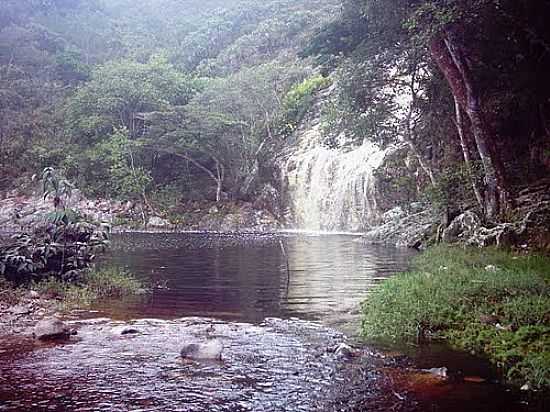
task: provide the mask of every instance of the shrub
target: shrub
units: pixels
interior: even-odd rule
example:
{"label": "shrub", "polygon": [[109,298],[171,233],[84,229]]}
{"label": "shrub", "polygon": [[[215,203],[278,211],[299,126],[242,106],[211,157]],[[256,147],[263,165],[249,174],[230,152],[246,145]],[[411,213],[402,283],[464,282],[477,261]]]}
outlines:
{"label": "shrub", "polygon": [[64,281],[76,280],[80,271],[89,267],[97,254],[105,249],[109,243],[109,232],[84,221],[65,224],[47,223],[37,228],[31,233],[21,233],[13,236],[7,244],[0,247],[0,273],[8,280],[19,284],[31,281],[38,281],[50,277],[54,277]]}

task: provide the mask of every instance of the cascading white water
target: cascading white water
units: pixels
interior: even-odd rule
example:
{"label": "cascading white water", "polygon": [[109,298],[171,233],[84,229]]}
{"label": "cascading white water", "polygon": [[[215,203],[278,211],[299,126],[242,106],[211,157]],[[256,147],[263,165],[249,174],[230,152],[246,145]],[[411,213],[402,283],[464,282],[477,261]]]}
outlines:
{"label": "cascading white water", "polygon": [[298,146],[294,154],[290,156],[285,165],[285,177],[290,211],[297,229],[316,231],[362,231],[376,221],[377,213],[375,196],[374,171],[383,161],[385,152],[366,140],[360,147],[329,148],[322,144],[322,138],[319,122],[317,124],[298,134]]}

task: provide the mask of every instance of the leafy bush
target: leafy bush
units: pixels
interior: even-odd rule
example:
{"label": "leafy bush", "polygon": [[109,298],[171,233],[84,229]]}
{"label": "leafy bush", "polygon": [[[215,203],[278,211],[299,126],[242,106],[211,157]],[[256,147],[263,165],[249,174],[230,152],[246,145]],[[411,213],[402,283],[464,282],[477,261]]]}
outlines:
{"label": "leafy bush", "polygon": [[43,169],[42,178],[44,199],[52,198],[54,211],[46,216],[46,223],[36,226],[32,232],[15,234],[5,245],[0,247],[0,274],[10,281],[17,283],[25,283],[33,280],[37,281],[52,277],[65,281],[76,280],[82,270],[88,268],[95,257],[96,253],[104,250],[109,242],[109,233],[106,229],[81,220],[78,212],[67,207],[67,203],[73,189],[73,185],[54,169],[50,167]]}
{"label": "leafy bush", "polygon": [[38,228],[32,233],[23,233],[14,235],[8,243],[0,248],[0,274],[4,275],[7,280],[19,283],[24,283],[33,280],[38,281],[49,277],[53,277],[66,281],[78,279],[80,270],[88,268],[98,252],[104,251],[109,242],[109,233],[87,222],[77,222],[65,224],[48,223]]}

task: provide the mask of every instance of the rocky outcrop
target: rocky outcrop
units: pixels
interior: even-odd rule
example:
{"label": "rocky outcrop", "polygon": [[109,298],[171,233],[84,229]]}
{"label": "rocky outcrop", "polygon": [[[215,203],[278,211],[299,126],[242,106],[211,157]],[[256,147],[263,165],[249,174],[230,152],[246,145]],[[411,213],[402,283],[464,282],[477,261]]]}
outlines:
{"label": "rocky outcrop", "polygon": [[442,241],[449,243],[461,243],[472,246],[483,247],[487,246],[527,248],[550,251],[550,235],[548,231],[550,224],[550,202],[540,201],[526,209],[516,209],[516,216],[514,220],[489,226],[483,225],[480,218],[473,211],[468,211],[456,217],[442,233]]}
{"label": "rocky outcrop", "polygon": [[[5,231],[17,231],[26,230],[35,225],[44,222],[46,216],[54,211],[53,201],[49,198],[45,199],[41,196],[37,194],[28,196],[19,195],[15,192],[4,193],[4,198],[0,200],[0,227]],[[114,223],[118,220],[130,220],[135,218],[139,218],[135,205],[131,202],[125,202],[101,199],[92,200],[87,198],[78,190],[74,190],[71,197],[66,204],[67,207],[77,210],[83,216],[90,220],[98,222]]]}
{"label": "rocky outcrop", "polygon": [[419,249],[424,247],[435,232],[439,220],[434,212],[420,203],[411,204],[411,211],[406,213],[400,206],[390,210],[382,215],[382,224],[371,229],[363,235],[362,241],[368,243],[375,243],[415,248]]}
{"label": "rocky outcrop", "polygon": [[480,218],[472,211],[467,211],[454,219],[448,227],[443,230],[441,238],[445,243],[453,243],[462,239],[466,239],[474,235],[482,226]]}
{"label": "rocky outcrop", "polygon": [[224,209],[216,207],[212,207],[209,211],[202,216],[197,224],[191,224],[192,228],[199,230],[219,232],[267,232],[276,230],[279,226],[277,219],[270,213],[264,210],[255,209],[249,202],[229,209]]}
{"label": "rocky outcrop", "polygon": [[218,339],[214,339],[209,341],[201,343],[193,343],[185,344],[181,350],[180,355],[185,359],[204,360],[221,360],[224,347],[223,343]]}
{"label": "rocky outcrop", "polygon": [[42,320],[36,324],[33,334],[36,339],[43,340],[60,340],[69,338],[72,334],[76,333],[67,326],[64,322],[59,319],[54,317],[55,318],[47,318]]}
{"label": "rocky outcrop", "polygon": [[[266,207],[273,201],[273,210],[278,211],[278,193],[273,187],[265,186],[255,203],[226,201],[218,203],[205,201],[201,202],[191,201],[181,205],[179,209],[174,211],[174,216],[181,216],[170,220],[160,216],[153,215],[148,217],[147,226],[143,226],[143,214],[140,206],[133,203],[99,199],[91,200],[85,197],[76,189],[66,205],[77,211],[83,216],[92,221],[108,223],[113,226],[114,231],[138,230],[161,231],[195,230],[206,231],[227,232],[250,231],[254,232],[273,231],[279,227],[279,223],[275,215]],[[44,200],[40,195],[24,196],[12,192],[5,195],[4,199],[0,199],[0,227],[3,232],[16,232],[30,230],[33,226],[43,223],[48,215],[54,211],[53,202],[49,199]]]}

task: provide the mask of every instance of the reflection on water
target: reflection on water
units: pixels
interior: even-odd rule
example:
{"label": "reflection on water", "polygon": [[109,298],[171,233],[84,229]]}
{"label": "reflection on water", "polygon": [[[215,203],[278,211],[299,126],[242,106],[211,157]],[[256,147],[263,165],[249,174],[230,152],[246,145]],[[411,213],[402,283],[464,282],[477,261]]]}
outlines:
{"label": "reflection on water", "polygon": [[333,322],[339,322],[356,309],[368,290],[378,280],[405,268],[412,253],[408,250],[366,245],[359,242],[357,237],[340,235],[326,236],[287,235],[283,237],[271,235],[245,237],[238,235],[176,234],[133,234],[120,236],[114,240],[114,248],[109,263],[128,268],[130,272],[155,286],[153,294],[123,302],[108,302],[102,305],[107,315],[117,318],[153,317],[170,318],[196,315],[243,321],[258,322],[267,316],[296,317]]}

